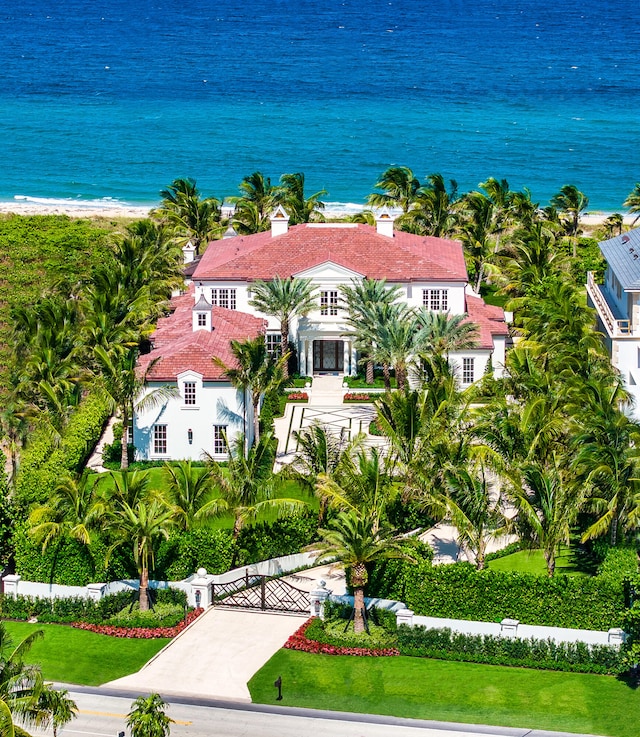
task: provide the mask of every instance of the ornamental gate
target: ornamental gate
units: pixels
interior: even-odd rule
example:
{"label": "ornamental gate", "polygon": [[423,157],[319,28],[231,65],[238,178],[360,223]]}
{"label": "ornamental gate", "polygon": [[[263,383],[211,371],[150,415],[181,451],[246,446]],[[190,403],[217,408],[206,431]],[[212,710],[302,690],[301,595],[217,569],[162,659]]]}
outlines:
{"label": "ornamental gate", "polygon": [[248,573],[244,576],[229,582],[212,584],[212,599],[213,605],[221,605],[233,607],[285,612],[309,613],[309,593],[294,586],[281,578],[274,578],[262,575]]}

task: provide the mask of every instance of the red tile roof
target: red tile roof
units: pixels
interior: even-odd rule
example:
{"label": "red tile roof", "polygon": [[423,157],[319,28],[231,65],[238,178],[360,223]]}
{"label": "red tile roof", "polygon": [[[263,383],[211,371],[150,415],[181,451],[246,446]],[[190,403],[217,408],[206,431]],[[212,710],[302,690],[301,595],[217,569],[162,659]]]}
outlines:
{"label": "red tile roof", "polygon": [[152,338],[154,348],[150,353],[139,357],[139,371],[146,372],[146,379],[154,381],[175,381],[178,374],[188,370],[202,374],[204,381],[225,381],[224,371],[214,364],[212,357],[219,357],[226,365],[234,366],[235,362],[230,349],[230,340],[242,341],[263,334],[266,329],[266,321],[245,313],[217,307],[212,307],[212,317],[213,331],[199,330],[194,332],[192,326],[192,309],[194,305],[194,286],[186,294],[173,298],[171,304],[174,311],[167,317],[160,319]]}
{"label": "red tile roof", "polygon": [[193,276],[194,280],[269,280],[276,276],[289,277],[329,261],[372,279],[385,279],[392,282],[421,281],[467,281],[467,274],[461,244],[455,241],[426,236],[418,236],[396,230],[392,238],[378,234],[375,227],[357,223],[350,227],[332,227],[324,223],[321,227],[303,224],[289,228],[287,233],[272,238],[271,231],[211,243],[202,257]]}
{"label": "red tile roof", "polygon": [[499,335],[506,336],[510,333],[505,321],[503,308],[486,304],[482,298],[466,295],[466,305],[468,317],[467,321],[478,325],[478,338],[479,344],[477,347],[481,349],[493,349],[493,335]]}

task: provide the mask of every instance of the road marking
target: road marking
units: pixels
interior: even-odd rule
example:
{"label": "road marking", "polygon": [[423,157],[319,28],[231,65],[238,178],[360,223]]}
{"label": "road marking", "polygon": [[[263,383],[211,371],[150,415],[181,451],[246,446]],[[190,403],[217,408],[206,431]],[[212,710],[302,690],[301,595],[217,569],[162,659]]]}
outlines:
{"label": "road marking", "polygon": [[[128,714],[122,714],[98,711],[79,709],[78,712],[80,714],[85,714],[95,716],[99,716],[115,718],[121,718],[125,719],[128,718]],[[185,721],[174,719],[173,721],[174,723],[187,726],[192,725],[192,721]],[[65,731],[73,731],[71,730],[65,729]],[[94,734],[101,734],[99,733],[91,733]]]}

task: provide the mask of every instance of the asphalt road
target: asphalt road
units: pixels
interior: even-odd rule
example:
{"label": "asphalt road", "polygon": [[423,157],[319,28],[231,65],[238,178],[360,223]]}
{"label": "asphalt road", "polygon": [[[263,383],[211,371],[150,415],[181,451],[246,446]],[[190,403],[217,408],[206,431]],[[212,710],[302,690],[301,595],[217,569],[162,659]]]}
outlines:
{"label": "asphalt road", "polygon": [[[553,737],[560,733],[474,725],[459,725],[370,715],[350,714],[226,702],[208,702],[204,700],[165,697],[170,704],[167,713],[175,722],[171,727],[172,737],[283,737]],[[68,691],[79,707],[79,715],[61,732],[61,737],[117,737],[120,732],[129,734],[126,728],[126,716],[136,695],[114,692],[105,693],[103,689],[80,688],[71,686]],[[35,736],[46,733],[30,730]]]}

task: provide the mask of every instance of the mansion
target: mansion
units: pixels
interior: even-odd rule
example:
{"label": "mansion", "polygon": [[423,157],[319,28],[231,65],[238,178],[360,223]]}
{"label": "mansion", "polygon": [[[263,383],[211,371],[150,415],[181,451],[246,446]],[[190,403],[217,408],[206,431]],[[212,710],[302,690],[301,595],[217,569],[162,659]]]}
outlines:
{"label": "mansion", "polygon": [[148,389],[167,384],[177,387],[177,396],[158,408],[136,413],[133,439],[140,459],[200,459],[205,452],[217,458],[227,454],[223,439],[241,432],[251,433],[250,402],[243,402],[213,359],[214,355],[228,365],[232,360],[228,342],[264,335],[268,347],[280,346],[280,324],[275,318],[257,313],[250,304],[253,283],[278,277],[309,279],[317,296],[317,309],[290,322],[290,343],[295,347],[300,375],[329,373],[353,376],[357,374],[359,357],[354,340],[345,322],[340,293],[342,287],[366,278],[400,286],[401,298],[412,307],[465,316],[478,327],[475,347],[448,356],[463,386],[481,378],[490,360],[496,375],[502,374],[508,330],[502,308],[490,306],[470,290],[462,248],[460,242],[394,231],[392,216],[382,211],[374,226],[352,223],[309,223],[290,227],[287,213],[279,206],[271,216],[271,230],[251,235],[230,237],[211,243],[200,260],[188,266],[190,282],[186,293],[173,299],[173,313],[160,320],[152,339],[152,351],[140,357],[140,369],[146,373]]}

